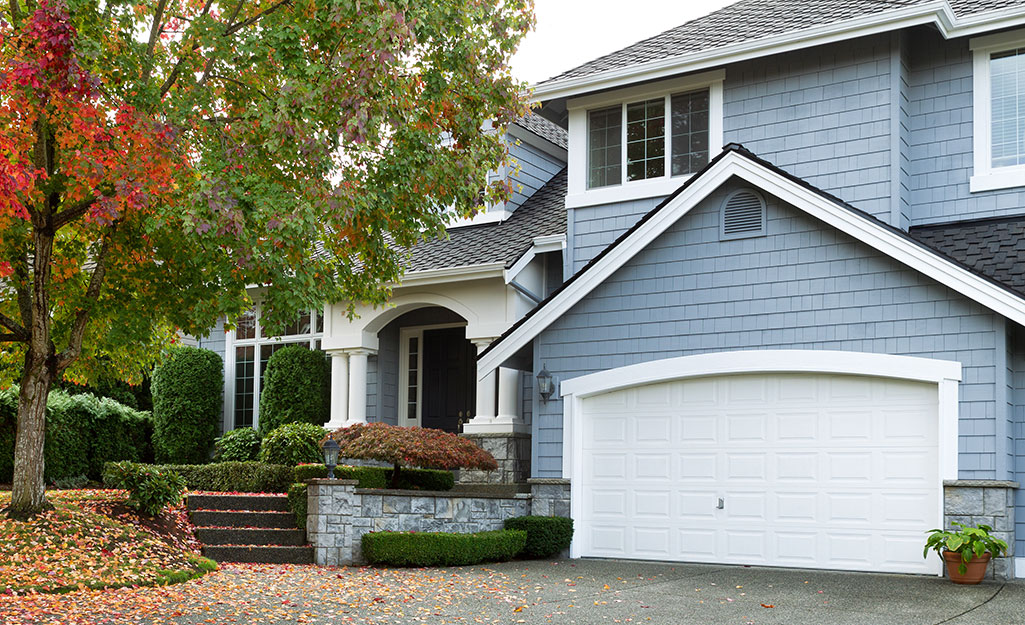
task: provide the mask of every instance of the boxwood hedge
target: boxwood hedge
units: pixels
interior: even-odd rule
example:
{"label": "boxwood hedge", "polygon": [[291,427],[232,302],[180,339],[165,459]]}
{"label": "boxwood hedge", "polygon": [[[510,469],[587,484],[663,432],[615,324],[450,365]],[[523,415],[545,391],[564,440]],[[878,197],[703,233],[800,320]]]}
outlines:
{"label": "boxwood hedge", "polygon": [[375,532],[362,535],[362,552],[365,559],[372,564],[409,567],[447,566],[459,566],[510,560],[522,550],[527,540],[527,532],[520,530],[498,530],[469,534],[447,533],[387,532]]}
{"label": "boxwood hedge", "polygon": [[507,519],[504,524],[505,529],[524,530],[527,534],[527,540],[523,551],[520,556],[530,558],[549,558],[557,555],[570,546],[573,534],[573,522],[571,518],[561,517],[526,516]]}
{"label": "boxwood hedge", "polygon": [[[450,471],[422,469],[401,469],[399,489],[431,491],[446,491],[454,488],[454,477]],[[336,467],[334,471],[336,479],[358,480],[358,488],[385,488],[389,487],[392,472],[392,468],[353,466],[342,465]],[[327,477],[327,468],[322,464],[302,464],[295,467],[295,481],[303,483],[310,479]]]}

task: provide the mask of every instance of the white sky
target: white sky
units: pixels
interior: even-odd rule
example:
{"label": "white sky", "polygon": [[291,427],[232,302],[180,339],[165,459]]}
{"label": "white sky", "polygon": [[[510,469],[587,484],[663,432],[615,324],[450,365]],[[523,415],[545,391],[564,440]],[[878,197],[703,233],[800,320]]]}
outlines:
{"label": "white sky", "polygon": [[513,74],[520,79],[535,83],[608,53],[617,50],[711,12],[737,0],[535,0],[536,29],[526,36],[512,62]]}

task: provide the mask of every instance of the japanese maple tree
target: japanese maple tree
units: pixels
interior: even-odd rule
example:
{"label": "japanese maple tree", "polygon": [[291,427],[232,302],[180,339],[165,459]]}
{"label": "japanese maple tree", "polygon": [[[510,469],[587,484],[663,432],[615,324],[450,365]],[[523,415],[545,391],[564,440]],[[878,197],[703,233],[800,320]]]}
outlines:
{"label": "japanese maple tree", "polygon": [[400,472],[403,467],[414,467],[438,469],[451,469],[462,468],[486,470],[496,470],[498,465],[493,456],[470,440],[436,429],[397,426],[381,423],[355,424],[335,431],[327,436],[339,443],[339,457],[387,462],[393,464],[392,487],[398,486]]}
{"label": "japanese maple tree", "polygon": [[498,129],[525,112],[521,86],[510,75],[506,63],[533,19],[530,0],[10,0],[0,12],[0,345],[0,379],[21,383],[11,514],[28,515],[45,508],[42,455],[46,397],[53,382],[62,377],[85,381],[104,370],[129,378],[147,369],[177,330],[202,335],[221,314],[233,318],[247,306],[246,285],[265,285],[264,314],[273,331],[299,310],[331,302],[383,302],[402,265],[401,249],[440,232],[447,219],[508,193],[500,186],[485,187],[486,176],[506,155]]}

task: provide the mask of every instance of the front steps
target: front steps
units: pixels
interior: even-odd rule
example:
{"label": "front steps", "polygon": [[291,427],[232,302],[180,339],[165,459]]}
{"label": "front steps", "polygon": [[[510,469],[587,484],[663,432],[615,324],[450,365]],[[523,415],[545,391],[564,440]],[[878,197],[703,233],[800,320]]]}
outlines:
{"label": "front steps", "polygon": [[197,539],[203,544],[202,555],[219,562],[268,563],[281,564],[313,564],[313,551],[306,541],[305,530],[295,528],[295,515],[289,510],[286,495],[237,495],[189,494],[187,504]]}

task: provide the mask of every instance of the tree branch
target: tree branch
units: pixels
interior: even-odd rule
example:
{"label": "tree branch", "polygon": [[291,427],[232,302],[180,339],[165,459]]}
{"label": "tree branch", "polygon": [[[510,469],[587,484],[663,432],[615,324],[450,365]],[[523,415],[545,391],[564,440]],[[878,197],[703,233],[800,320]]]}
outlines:
{"label": "tree branch", "polygon": [[96,202],[95,197],[81,202],[70,208],[62,210],[54,215],[53,228],[55,231],[84,215]]}
{"label": "tree branch", "polygon": [[21,14],[19,6],[19,0],[10,0],[9,3],[11,16],[13,24],[17,24],[21,18]]}
{"label": "tree branch", "polygon": [[[181,65],[187,57],[196,52],[200,46],[199,42],[193,43],[188,52],[179,57],[167,78],[160,88],[160,98],[163,98],[178,79]],[[198,17],[205,16],[211,8],[214,0],[207,0],[207,1]]]}
{"label": "tree branch", "polygon": [[277,10],[283,6],[290,3],[292,0],[281,0],[270,7],[243,21],[229,26],[225,31],[225,36],[229,36],[242,29],[256,23],[264,17]]}
{"label": "tree branch", "polygon": [[[76,314],[71,330],[67,346],[64,351],[57,355],[57,371],[62,371],[72,364],[81,353],[81,347],[90,314],[98,299],[105,275],[110,245],[110,235],[103,239],[100,250],[95,260],[95,264],[85,296],[85,302]],[[112,229],[116,231],[116,223]]]}
{"label": "tree branch", "polygon": [[29,339],[29,332],[20,324],[19,324],[13,319],[0,312],[0,325],[10,330],[10,336],[13,336],[18,342],[27,342]]}
{"label": "tree branch", "polygon": [[216,74],[211,74],[210,78],[217,79],[234,84],[246,89],[253,90],[260,94],[265,99],[272,102],[272,98],[264,91],[252,85],[248,85],[236,79],[227,76]]}
{"label": "tree branch", "polygon": [[147,83],[150,77],[154,61],[153,56],[157,39],[162,29],[162,19],[164,11],[166,7],[167,0],[159,0],[155,10],[147,47],[145,62],[145,66],[142,78],[142,83]]}
{"label": "tree branch", "polygon": [[27,339],[16,334],[10,333],[0,333],[0,342],[15,343],[28,343]]}

